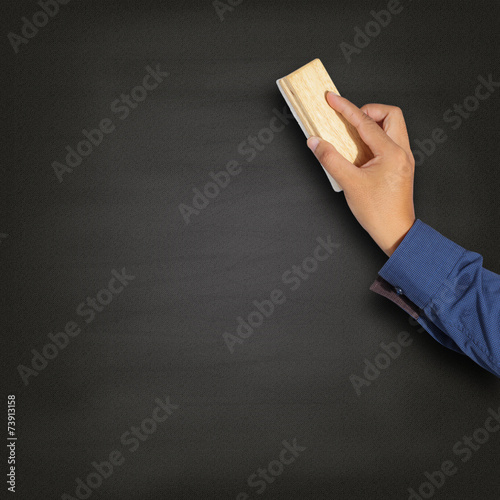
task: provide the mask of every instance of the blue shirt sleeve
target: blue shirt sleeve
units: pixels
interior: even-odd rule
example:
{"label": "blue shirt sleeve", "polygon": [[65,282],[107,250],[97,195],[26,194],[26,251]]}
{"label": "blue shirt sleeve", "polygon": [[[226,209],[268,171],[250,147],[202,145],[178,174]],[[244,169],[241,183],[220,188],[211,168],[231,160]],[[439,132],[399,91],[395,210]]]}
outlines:
{"label": "blue shirt sleeve", "polygon": [[439,342],[449,348],[467,355],[479,365],[500,377],[500,276],[483,268],[483,260],[481,255],[467,250],[451,241],[432,228],[418,219],[396,250],[380,271],[379,275],[394,287],[399,295],[404,295],[421,310],[417,321]]}

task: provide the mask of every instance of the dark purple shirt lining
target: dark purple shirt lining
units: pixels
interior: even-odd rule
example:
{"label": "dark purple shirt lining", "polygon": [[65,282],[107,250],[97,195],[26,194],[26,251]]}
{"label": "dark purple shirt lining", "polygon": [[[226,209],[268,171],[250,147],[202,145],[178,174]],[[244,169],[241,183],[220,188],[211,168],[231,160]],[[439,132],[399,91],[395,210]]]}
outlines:
{"label": "dark purple shirt lining", "polygon": [[408,298],[403,295],[398,295],[395,290],[395,288],[382,278],[379,275],[369,289],[374,292],[387,298],[400,307],[413,317],[415,319],[419,319],[419,308],[412,302]]}

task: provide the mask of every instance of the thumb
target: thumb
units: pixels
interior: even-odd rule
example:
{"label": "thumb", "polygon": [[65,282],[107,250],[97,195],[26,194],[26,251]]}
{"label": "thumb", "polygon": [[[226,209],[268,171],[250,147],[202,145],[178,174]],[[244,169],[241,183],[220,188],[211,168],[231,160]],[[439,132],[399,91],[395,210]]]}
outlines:
{"label": "thumb", "polygon": [[344,191],[346,187],[348,187],[354,177],[359,174],[358,168],[356,167],[342,156],[332,144],[318,137],[312,136],[307,140],[307,144],[320,163],[328,172],[340,186]]}

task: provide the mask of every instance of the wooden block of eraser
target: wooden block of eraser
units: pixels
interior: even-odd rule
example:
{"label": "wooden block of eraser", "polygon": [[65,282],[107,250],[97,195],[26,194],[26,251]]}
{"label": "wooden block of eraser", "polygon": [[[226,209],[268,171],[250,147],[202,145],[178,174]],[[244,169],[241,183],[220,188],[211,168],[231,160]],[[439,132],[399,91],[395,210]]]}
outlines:
{"label": "wooden block of eraser", "polygon": [[[344,157],[356,166],[360,166],[370,160],[373,156],[369,148],[361,139],[356,129],[341,115],[331,108],[326,99],[327,91],[333,91],[340,94],[319,58],[311,62],[277,81],[278,87],[296,119],[307,138],[311,136],[317,136],[333,144]],[[326,170],[325,171],[334,189],[337,193],[342,190]]]}

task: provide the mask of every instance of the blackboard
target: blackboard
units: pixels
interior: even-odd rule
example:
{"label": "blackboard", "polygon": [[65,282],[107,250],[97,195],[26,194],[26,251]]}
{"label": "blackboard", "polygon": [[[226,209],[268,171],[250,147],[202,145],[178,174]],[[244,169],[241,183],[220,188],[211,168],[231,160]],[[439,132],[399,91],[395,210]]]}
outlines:
{"label": "blackboard", "polygon": [[[5,419],[14,414],[16,434],[4,451],[4,473],[10,472],[9,457],[14,459],[17,498],[188,499],[390,499],[425,498],[498,500],[500,432],[480,432],[500,405],[499,381],[465,357],[445,349],[408,320],[406,313],[368,289],[387,259],[351,215],[342,193],[335,194],[296,122],[290,118],[275,81],[318,56],[341,92],[358,105],[379,101],[403,108],[416,157],[415,202],[417,217],[459,244],[484,256],[485,267],[499,274],[499,88],[470,113],[456,111],[474,92],[481,78],[499,81],[499,2],[362,1],[89,1],[18,1],[3,6],[2,76],[4,140],[0,253],[2,272]],[[383,350],[393,348],[394,359],[357,392],[352,383]],[[428,141],[439,127],[448,138],[433,148]]]}

